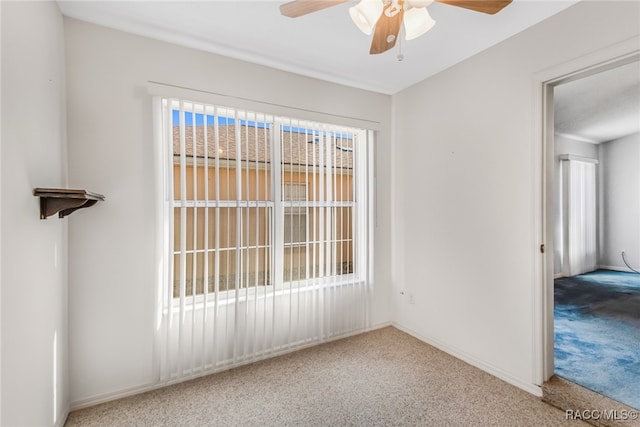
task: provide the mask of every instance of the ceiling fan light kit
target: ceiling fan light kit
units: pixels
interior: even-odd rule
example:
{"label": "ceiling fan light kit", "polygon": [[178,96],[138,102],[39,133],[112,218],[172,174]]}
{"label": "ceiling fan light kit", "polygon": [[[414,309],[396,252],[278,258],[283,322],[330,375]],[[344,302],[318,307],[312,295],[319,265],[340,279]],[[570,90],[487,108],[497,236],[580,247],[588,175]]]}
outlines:
{"label": "ceiling fan light kit", "polygon": [[405,11],[403,21],[405,32],[405,40],[412,40],[422,35],[431,29],[436,23],[430,15],[426,7],[417,8],[415,7]]}
{"label": "ceiling fan light kit", "polygon": [[[405,40],[411,40],[417,38],[428,31],[435,25],[435,21],[431,17],[428,12],[427,7],[433,1],[412,1],[394,0],[388,3],[392,5],[385,9],[385,2],[382,0],[362,0],[356,5],[349,8],[350,15],[355,25],[366,35],[370,35],[384,10],[387,17],[392,17],[404,8],[404,13],[402,20],[405,30]],[[387,40],[393,41],[396,36],[392,34],[387,36]]]}
{"label": "ceiling fan light kit", "polygon": [[[434,1],[487,14],[495,14],[510,4],[513,0],[361,0],[358,4],[349,8],[350,16],[357,27],[367,35],[374,34],[369,54],[378,54],[393,48],[397,39],[402,25],[404,25],[406,40],[412,40],[424,34],[434,26],[435,22],[426,8]],[[298,17],[336,5],[344,3],[349,0],[294,0],[280,6],[281,13],[285,16],[292,17]]]}
{"label": "ceiling fan light kit", "polygon": [[371,35],[372,31],[382,12],[384,5],[381,0],[361,0],[358,4],[349,8],[350,15],[354,23],[361,31],[367,35]]}

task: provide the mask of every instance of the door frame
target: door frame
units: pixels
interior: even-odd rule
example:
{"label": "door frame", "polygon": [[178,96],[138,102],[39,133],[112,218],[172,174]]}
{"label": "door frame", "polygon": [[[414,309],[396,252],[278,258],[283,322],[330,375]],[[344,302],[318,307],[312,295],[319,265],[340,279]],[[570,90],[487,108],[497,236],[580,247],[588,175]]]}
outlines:
{"label": "door frame", "polygon": [[534,146],[534,195],[536,208],[534,228],[535,242],[540,242],[540,247],[534,251],[534,293],[533,297],[534,311],[534,364],[533,371],[536,384],[540,386],[554,374],[554,305],[553,294],[554,272],[554,189],[555,176],[554,167],[554,116],[553,93],[555,87],[559,85],[640,60],[640,37],[636,36],[592,53],[541,71],[533,75],[534,93],[534,129],[539,129]]}

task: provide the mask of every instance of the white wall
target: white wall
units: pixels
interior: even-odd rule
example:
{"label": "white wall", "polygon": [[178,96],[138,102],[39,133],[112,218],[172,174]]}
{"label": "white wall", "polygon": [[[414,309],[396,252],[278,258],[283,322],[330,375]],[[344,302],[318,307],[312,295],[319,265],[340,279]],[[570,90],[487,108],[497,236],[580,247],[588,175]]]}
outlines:
{"label": "white wall", "polygon": [[91,215],[80,215],[70,218],[70,371],[71,405],[81,404],[143,387],[154,382],[153,362],[154,266],[154,174],[151,100],[147,92],[147,81],[155,81],[310,110],[381,122],[377,151],[377,183],[376,276],[373,307],[373,324],[382,324],[391,320],[391,308],[388,303],[390,274],[390,163],[390,97],[328,83],[136,36],[70,19],[65,19],[68,78],[69,152],[70,184],[104,194],[108,199],[92,209]]}
{"label": "white wall", "polygon": [[394,275],[396,285],[394,318],[399,326],[523,388],[539,393],[535,364],[535,335],[534,313],[535,267],[540,243],[534,233],[536,213],[541,207],[535,195],[542,182],[535,182],[538,146],[542,129],[534,122],[537,91],[534,78],[538,73],[640,34],[640,4],[636,2],[589,2],[579,3],[541,23],[463,62],[396,95],[395,127],[393,157],[393,231]]}
{"label": "white wall", "polygon": [[625,250],[627,261],[636,269],[640,269],[640,133],[636,133],[617,140],[605,143],[600,145],[601,199],[601,209],[600,266],[624,270],[628,270],[621,257],[621,250]]}
{"label": "white wall", "polygon": [[[561,162],[559,158],[560,155],[568,154],[598,160],[599,157],[597,144],[589,143],[572,139],[566,136],[556,134],[554,138],[554,172],[556,179],[554,183],[554,260],[554,275],[562,273],[562,247],[561,243],[562,233],[562,211],[561,188]],[[596,173],[599,173],[597,166]]]}
{"label": "white wall", "polygon": [[2,320],[2,425],[50,426],[64,422],[68,405],[67,321],[67,221],[54,218],[39,220],[39,201],[32,193],[35,187],[66,187],[65,71],[64,58],[63,21],[55,2],[3,2],[2,7],[2,214]]}

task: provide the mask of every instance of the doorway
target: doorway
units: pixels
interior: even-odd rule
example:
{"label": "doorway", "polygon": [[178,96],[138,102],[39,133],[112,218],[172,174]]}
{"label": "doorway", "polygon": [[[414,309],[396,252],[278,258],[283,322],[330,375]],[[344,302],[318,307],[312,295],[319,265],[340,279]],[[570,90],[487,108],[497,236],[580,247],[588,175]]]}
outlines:
{"label": "doorway", "polygon": [[551,343],[547,343],[547,364],[554,368],[551,373],[640,410],[640,275],[633,270],[640,270],[640,62],[637,54],[572,74],[547,84],[547,138],[546,173],[547,183],[546,236],[549,249],[546,268],[548,281],[547,318],[552,317]]}

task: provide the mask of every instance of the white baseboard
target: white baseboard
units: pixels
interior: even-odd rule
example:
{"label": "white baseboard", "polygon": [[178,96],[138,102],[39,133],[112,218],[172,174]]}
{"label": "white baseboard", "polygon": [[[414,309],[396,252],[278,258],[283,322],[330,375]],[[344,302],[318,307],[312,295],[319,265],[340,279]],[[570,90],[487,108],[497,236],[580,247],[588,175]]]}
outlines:
{"label": "white baseboard", "polygon": [[63,427],[65,424],[67,420],[68,416],[70,412],[69,406],[68,405],[65,409],[64,413],[62,413],[55,424],[55,427]]}
{"label": "white baseboard", "polygon": [[394,322],[393,326],[402,331],[408,334],[461,360],[494,376],[537,397],[542,397],[542,388],[534,384],[524,382],[508,373],[498,368],[483,362],[457,349],[451,347],[436,340],[427,338]]}
{"label": "white baseboard", "polygon": [[133,387],[93,396],[86,398],[70,402],[70,412],[80,410],[100,404],[143,393],[167,386],[164,384],[147,384]]}
{"label": "white baseboard", "polygon": [[[626,267],[615,266],[605,265],[599,265],[595,268],[597,269],[608,270],[633,273],[634,272],[630,269]],[[554,280],[560,278],[566,277],[570,277],[572,276],[568,276],[563,273],[558,273],[553,275],[554,279]]]}
{"label": "white baseboard", "polygon": [[394,326],[393,322],[389,321],[388,322],[384,322],[374,325],[367,329],[367,332],[385,328],[386,327]]}
{"label": "white baseboard", "polygon": [[[255,363],[267,359],[280,356],[307,348],[346,338],[368,332],[394,325],[390,321],[377,324],[363,330],[352,333],[336,336],[328,339],[270,354],[266,357],[249,361],[249,362],[226,366],[224,368],[213,371],[209,371],[191,376],[186,376],[178,380],[167,383],[164,382],[152,383],[119,390],[74,401],[70,403],[70,408],[65,416],[64,420],[70,411],[75,411],[108,402],[158,389],[182,382],[188,381],[199,377],[211,375],[223,371],[240,367],[244,365]],[[64,425],[64,422],[60,426]]]}
{"label": "white baseboard", "polygon": [[625,267],[613,266],[604,265],[600,265],[599,264],[598,269],[610,270],[614,271],[627,272],[634,272],[630,269]]}

